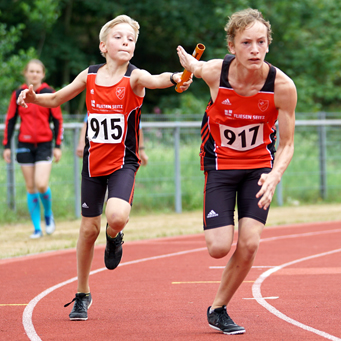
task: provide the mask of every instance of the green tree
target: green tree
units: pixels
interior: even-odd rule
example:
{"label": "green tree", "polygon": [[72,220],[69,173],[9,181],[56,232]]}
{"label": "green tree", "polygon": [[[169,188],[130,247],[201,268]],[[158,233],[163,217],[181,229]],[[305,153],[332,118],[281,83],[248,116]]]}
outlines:
{"label": "green tree", "polygon": [[[22,72],[27,62],[33,58],[39,58],[44,42],[46,35],[51,29],[58,17],[58,1],[50,0],[37,0],[33,1],[12,1],[9,5],[8,1],[0,1],[0,59],[1,63],[0,76],[0,114],[6,113],[12,91],[24,82]],[[31,34],[37,39],[37,43],[27,43],[27,22],[31,23],[35,33]]]}
{"label": "green tree", "polygon": [[16,51],[16,43],[21,40],[21,35],[24,25],[20,24],[16,27],[7,28],[6,24],[0,23],[0,59],[1,63],[0,74],[0,113],[6,113],[9,102],[11,91],[18,87],[23,81],[22,71],[26,63],[31,59],[36,57],[36,51],[32,48],[25,50]]}
{"label": "green tree", "polygon": [[294,79],[298,90],[298,111],[341,110],[341,3],[337,0],[302,0],[290,2],[275,2],[271,9],[276,44],[271,48],[273,55],[288,75]]}
{"label": "green tree", "polygon": [[[190,53],[199,41],[207,47],[202,59],[223,58],[227,51],[224,27],[229,17],[233,12],[249,7],[258,8],[272,25],[274,39],[267,60],[288,74],[296,83],[299,98],[297,111],[340,110],[341,106],[341,12],[341,4],[339,0],[232,0],[227,2],[223,0],[158,0],[123,0],[119,2],[108,0],[22,0],[12,1],[0,0],[1,21],[4,25],[6,32],[14,27],[18,38],[13,43],[14,48],[11,52],[18,56],[18,51],[29,51],[33,48],[48,69],[47,82],[57,88],[69,83],[82,70],[91,64],[103,63],[105,61],[99,52],[98,34],[103,24],[120,14],[127,14],[139,22],[141,27],[140,33],[132,63],[153,73],[159,73],[163,71],[182,71],[176,52],[176,47],[179,43]],[[206,86],[202,80],[195,80],[188,93],[178,94],[172,89],[156,91],[147,91],[143,112],[151,112],[154,106],[159,106],[164,112],[168,108],[178,108],[182,114],[197,112],[201,101],[203,110],[208,100],[209,94]],[[84,111],[84,98],[80,95],[64,108],[72,113]],[[19,30],[18,23],[24,24]],[[7,84],[12,85],[10,79]]]}

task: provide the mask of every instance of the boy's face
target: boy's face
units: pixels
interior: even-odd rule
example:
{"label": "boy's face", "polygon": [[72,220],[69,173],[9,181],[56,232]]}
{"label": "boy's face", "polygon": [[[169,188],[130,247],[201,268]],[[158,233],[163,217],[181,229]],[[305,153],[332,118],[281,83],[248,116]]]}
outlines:
{"label": "boy's face", "polygon": [[259,69],[262,65],[268,50],[267,29],[265,25],[259,21],[255,21],[255,22],[246,27],[244,31],[237,32],[233,43],[229,41],[229,48],[231,53],[235,54],[238,59],[246,68],[251,69]]}
{"label": "boy's face", "polygon": [[105,42],[100,42],[100,47],[101,51],[107,54],[111,59],[123,61],[130,61],[134,54],[136,38],[134,29],[128,24],[124,23],[116,25],[110,29]]}
{"label": "boy's face", "polygon": [[35,86],[40,86],[45,75],[44,72],[43,67],[39,64],[34,62],[30,62],[32,63],[29,63],[25,72],[24,75],[26,79],[26,83],[29,85],[32,84]]}

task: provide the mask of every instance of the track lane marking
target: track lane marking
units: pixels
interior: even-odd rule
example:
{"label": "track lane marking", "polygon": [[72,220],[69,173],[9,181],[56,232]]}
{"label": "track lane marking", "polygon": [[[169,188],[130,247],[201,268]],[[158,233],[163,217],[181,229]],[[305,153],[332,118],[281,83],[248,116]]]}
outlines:
{"label": "track lane marking", "polygon": [[265,300],[262,296],[261,291],[261,286],[265,279],[276,272],[288,266],[316,258],[341,252],[341,249],[337,249],[331,251],[318,254],[298,259],[275,267],[266,271],[258,277],[252,287],[252,291],[253,295],[257,302],[261,305],[271,313],[283,320],[296,326],[308,331],[316,334],[330,340],[335,341],[341,341],[341,339],[337,337],[316,329],[312,327],[308,326],[289,317],[278,310],[267,302]]}
{"label": "track lane marking", "polygon": [[[38,302],[46,296],[53,291],[73,282],[77,281],[77,276],[49,288],[38,295],[31,300],[24,310],[22,320],[24,328],[29,340],[34,341],[42,341],[42,340],[37,333],[34,327],[32,319],[33,311]],[[155,260],[176,256],[187,254],[195,252],[205,251],[206,247],[205,247],[184,251],[168,254],[157,256],[150,257],[121,263],[119,266],[123,266],[141,263],[146,261]],[[90,276],[91,275],[104,271],[108,268],[104,267],[90,272]]]}
{"label": "track lane marking", "polygon": [[[257,269],[272,268],[276,266],[252,266],[252,269]],[[226,266],[210,266],[209,269],[225,269]]]}
{"label": "track lane marking", "polygon": [[[180,284],[219,284],[222,282],[220,281],[180,281],[178,282],[172,282],[172,284],[177,284],[175,285]],[[246,280],[248,281],[243,281],[243,283],[253,283],[256,281]]]}
{"label": "track lane marking", "polygon": [[[38,302],[50,293],[55,290],[61,287],[76,281],[78,277],[74,277],[47,289],[32,299],[26,307],[23,313],[22,320],[24,329],[30,341],[42,341],[36,332],[33,324],[32,319],[33,311]],[[208,249],[205,247],[191,250],[179,252],[163,255],[151,257],[119,264],[121,266],[135,264],[151,260],[155,260],[165,258],[186,254],[196,252],[205,251]],[[341,229],[331,229],[333,230],[328,230],[298,234],[280,236],[261,239],[260,242],[264,242],[277,240],[290,238],[294,238],[332,233],[341,232]],[[90,276],[91,275],[107,270],[105,267],[90,272]],[[237,244],[234,242],[233,246]],[[341,339],[335,339],[340,341]]]}
{"label": "track lane marking", "polygon": [[29,304],[0,304],[1,307],[10,306],[26,306]]}

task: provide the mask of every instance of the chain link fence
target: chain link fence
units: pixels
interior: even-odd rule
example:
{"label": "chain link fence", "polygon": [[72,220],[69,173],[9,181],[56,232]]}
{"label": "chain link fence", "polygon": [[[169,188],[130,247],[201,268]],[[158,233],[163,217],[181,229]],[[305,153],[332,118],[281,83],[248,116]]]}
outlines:
{"label": "chain link fence", "polygon": [[[149,158],[148,165],[140,168],[137,174],[134,198],[134,209],[141,212],[160,211],[164,212],[201,209],[204,178],[199,158],[201,116],[192,116],[170,117],[170,115],[142,115],[142,126],[147,154]],[[273,205],[294,205],[324,202],[340,202],[341,178],[341,120],[324,113],[315,114],[297,114],[295,137],[295,151],[293,159],[276,190]],[[80,184],[81,162],[75,153],[82,122],[80,117],[78,122],[71,122],[66,118],[64,128],[63,156],[59,163],[53,164],[50,181],[53,198],[54,215],[64,219],[78,218],[80,214]],[[1,221],[14,221],[20,217],[28,218],[25,183],[19,166],[13,158],[13,164],[7,165],[3,160],[0,164],[0,207]],[[0,138],[3,139],[4,124],[0,124]],[[16,135],[12,143],[14,148],[16,139]]]}

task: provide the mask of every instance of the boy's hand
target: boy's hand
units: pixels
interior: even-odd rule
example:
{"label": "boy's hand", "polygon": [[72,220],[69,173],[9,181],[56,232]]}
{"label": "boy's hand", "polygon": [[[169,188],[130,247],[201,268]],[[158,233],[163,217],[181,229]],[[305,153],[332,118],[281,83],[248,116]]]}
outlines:
{"label": "boy's hand", "polygon": [[33,85],[31,84],[28,89],[23,90],[20,94],[17,100],[17,104],[25,108],[27,108],[28,107],[26,103],[30,103],[34,102],[36,98],[36,94],[33,89]]}
{"label": "boy's hand", "polygon": [[[191,75],[190,79],[182,84],[180,87],[180,88],[182,91],[186,91],[190,86],[193,81],[193,75]],[[179,73],[177,73],[173,75],[173,78],[176,83],[180,83],[181,82],[181,78],[182,74],[181,72]]]}

